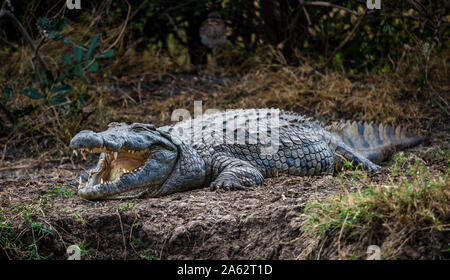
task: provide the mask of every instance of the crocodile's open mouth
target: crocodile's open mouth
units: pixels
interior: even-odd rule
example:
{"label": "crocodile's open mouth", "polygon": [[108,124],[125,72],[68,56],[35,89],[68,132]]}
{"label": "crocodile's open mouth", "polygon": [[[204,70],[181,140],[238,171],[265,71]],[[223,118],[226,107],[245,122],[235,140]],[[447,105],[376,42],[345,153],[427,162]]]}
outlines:
{"label": "crocodile's open mouth", "polygon": [[[73,153],[78,154],[79,151],[84,158],[86,158],[86,153],[104,154],[100,158],[97,167],[91,170],[89,174],[89,178],[87,184],[90,186],[106,184],[117,183],[123,175],[133,173],[139,172],[145,164],[147,160],[149,152],[149,149],[141,150],[135,150],[121,149],[117,151],[109,150],[105,148],[98,148],[88,149],[82,148],[80,149],[75,149]],[[83,184],[80,178],[80,185]]]}

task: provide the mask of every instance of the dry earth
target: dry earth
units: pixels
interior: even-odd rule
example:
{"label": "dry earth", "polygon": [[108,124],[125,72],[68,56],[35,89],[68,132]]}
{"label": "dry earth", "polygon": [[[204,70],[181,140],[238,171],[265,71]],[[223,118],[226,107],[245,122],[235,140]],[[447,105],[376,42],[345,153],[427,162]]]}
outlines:
{"label": "dry earth", "polygon": [[[83,259],[297,259],[308,245],[301,236],[300,213],[310,197],[323,198],[338,194],[340,186],[332,176],[318,177],[282,177],[266,179],[264,186],[251,189],[247,191],[212,192],[207,189],[200,189],[159,198],[146,198],[131,200],[88,201],[76,196],[76,188],[65,184],[95,162],[95,155],[90,155],[86,161],[64,159],[59,162],[35,162],[31,159],[24,159],[0,170],[0,209],[4,219],[11,221],[16,234],[24,244],[37,244],[32,248],[24,246],[24,251],[29,250],[36,256],[54,259],[67,259],[66,248],[74,244],[83,244]],[[405,258],[443,258],[439,251],[450,241],[447,234],[440,237],[436,244],[423,244],[416,250],[416,246],[407,246],[401,255]],[[337,258],[335,246],[328,244],[321,258]],[[7,246],[3,243],[0,258],[17,258]],[[370,175],[370,181],[377,182],[386,179],[386,170]],[[351,248],[363,259],[366,248]],[[39,225],[37,230],[32,230],[28,218]],[[408,153],[417,153],[424,147],[418,147]],[[438,162],[434,162],[436,168],[441,168]]]}

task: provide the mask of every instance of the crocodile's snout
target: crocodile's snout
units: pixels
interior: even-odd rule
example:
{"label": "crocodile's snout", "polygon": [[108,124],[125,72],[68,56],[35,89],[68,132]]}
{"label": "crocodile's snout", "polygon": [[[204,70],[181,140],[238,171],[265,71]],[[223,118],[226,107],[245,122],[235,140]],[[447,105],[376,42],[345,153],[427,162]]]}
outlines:
{"label": "crocodile's snout", "polygon": [[109,198],[118,198],[138,196],[149,191],[158,192],[160,187],[171,173],[178,159],[178,148],[171,140],[155,130],[153,125],[134,123],[130,125],[123,123],[111,123],[106,131],[96,132],[89,130],[84,130],[75,135],[69,144],[74,151],[74,155],[80,153],[86,159],[86,153],[100,154],[97,166],[89,171],[87,179],[80,178],[78,194],[86,199]]}
{"label": "crocodile's snout", "polygon": [[103,139],[98,133],[88,130],[83,130],[74,136],[70,143],[70,147],[73,148],[90,148],[99,147],[103,146]]}

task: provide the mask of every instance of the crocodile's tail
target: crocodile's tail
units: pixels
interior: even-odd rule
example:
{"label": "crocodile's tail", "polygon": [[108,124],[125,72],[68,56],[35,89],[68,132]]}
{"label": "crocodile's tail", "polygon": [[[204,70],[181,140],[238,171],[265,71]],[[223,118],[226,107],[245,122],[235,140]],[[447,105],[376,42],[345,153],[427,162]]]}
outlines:
{"label": "crocodile's tail", "polygon": [[417,136],[407,131],[406,129],[399,126],[395,127],[376,123],[342,121],[339,123],[330,126],[326,129],[341,138],[343,142],[361,154],[372,162],[379,163],[386,159],[396,151],[418,144],[428,139],[427,137]]}

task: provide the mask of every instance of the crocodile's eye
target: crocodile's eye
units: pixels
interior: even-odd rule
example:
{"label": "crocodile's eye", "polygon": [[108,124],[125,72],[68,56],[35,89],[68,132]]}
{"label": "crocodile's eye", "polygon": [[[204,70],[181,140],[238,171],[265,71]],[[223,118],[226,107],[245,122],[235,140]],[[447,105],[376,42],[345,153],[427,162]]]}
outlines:
{"label": "crocodile's eye", "polygon": [[146,129],[142,127],[133,127],[132,130],[136,132],[145,131]]}
{"label": "crocodile's eye", "polygon": [[150,131],[155,130],[155,126],[150,124],[133,123],[131,126],[133,131],[139,132],[140,131]]}

